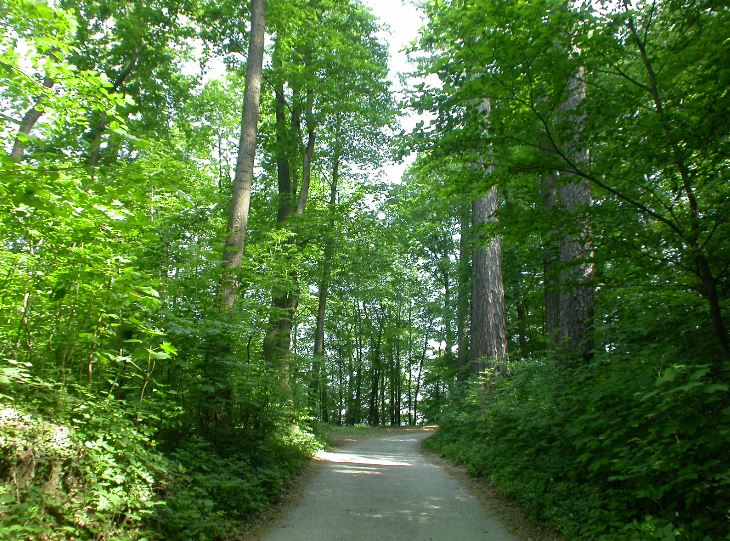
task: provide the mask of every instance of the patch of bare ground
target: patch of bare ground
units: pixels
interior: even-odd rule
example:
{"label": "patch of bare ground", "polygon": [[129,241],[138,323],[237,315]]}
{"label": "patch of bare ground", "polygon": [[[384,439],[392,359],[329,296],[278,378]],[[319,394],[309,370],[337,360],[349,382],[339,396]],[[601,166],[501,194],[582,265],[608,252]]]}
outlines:
{"label": "patch of bare ground", "polygon": [[481,503],[487,513],[499,519],[508,527],[511,532],[525,541],[565,541],[561,536],[544,528],[530,520],[525,512],[520,509],[516,502],[500,494],[484,480],[470,476],[465,467],[457,465],[435,453],[428,450],[421,446],[420,452],[433,464],[445,470],[453,477],[459,480]]}

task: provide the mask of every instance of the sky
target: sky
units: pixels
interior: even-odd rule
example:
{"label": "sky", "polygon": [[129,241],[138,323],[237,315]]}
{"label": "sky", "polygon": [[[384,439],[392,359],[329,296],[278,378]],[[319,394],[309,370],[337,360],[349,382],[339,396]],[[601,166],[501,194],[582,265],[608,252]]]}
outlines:
{"label": "sky", "polygon": [[[390,74],[390,79],[396,92],[396,98],[400,99],[403,88],[399,80],[399,74],[412,71],[415,67],[408,63],[407,57],[403,49],[418,37],[418,32],[422,24],[419,12],[413,4],[412,0],[363,0],[364,4],[369,7],[378,19],[388,27],[381,34],[381,40],[388,43],[390,56],[389,64]],[[406,158],[403,163],[393,164],[387,164],[383,169],[385,177],[392,182],[400,180],[403,172],[416,156],[411,156]],[[411,130],[419,119],[415,114],[407,114],[400,118],[401,127],[406,130]]]}

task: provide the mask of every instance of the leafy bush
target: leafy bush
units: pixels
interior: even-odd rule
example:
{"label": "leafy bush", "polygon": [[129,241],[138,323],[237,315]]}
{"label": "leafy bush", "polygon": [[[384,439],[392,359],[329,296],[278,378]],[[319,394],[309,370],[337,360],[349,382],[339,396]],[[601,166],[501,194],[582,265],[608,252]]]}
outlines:
{"label": "leafy bush", "polygon": [[125,541],[148,539],[189,539],[210,540],[227,538],[245,522],[279,499],[284,489],[308,459],[321,445],[315,437],[293,424],[281,425],[264,437],[250,431],[229,434],[228,439],[214,442],[198,437],[186,437],[179,447],[163,452],[153,437],[150,418],[155,416],[141,407],[108,396],[103,398],[77,387],[60,390],[37,378],[31,377],[23,365],[0,366],[0,540],[18,540],[111,539]]}
{"label": "leafy bush", "polygon": [[239,441],[231,440],[228,445],[214,444],[201,438],[192,438],[170,454],[173,465],[165,498],[165,506],[160,509],[157,527],[165,539],[188,539],[211,540],[228,538],[248,519],[258,514],[280,498],[285,487],[321,444],[311,435],[295,426],[281,427],[265,440],[242,437]]}
{"label": "leafy bush", "polygon": [[726,451],[730,438],[730,409],[727,402],[728,386],[712,377],[709,366],[691,366],[632,360],[617,360],[569,370],[549,362],[526,362],[515,365],[511,376],[469,391],[452,413],[442,419],[441,428],[428,445],[467,467],[473,474],[483,476],[499,490],[517,500],[538,519],[547,521],[571,539],[730,539],[728,507],[730,500],[730,462]]}
{"label": "leafy bush", "polygon": [[154,448],[154,442],[135,419],[124,416],[122,404],[111,397],[102,399],[86,396],[80,388],[72,393],[58,390],[38,379],[31,380],[21,368],[3,368],[1,389],[16,392],[0,395],[0,539],[108,539],[123,540],[144,539],[152,534],[143,525],[159,504],[154,490],[166,464],[163,458]]}

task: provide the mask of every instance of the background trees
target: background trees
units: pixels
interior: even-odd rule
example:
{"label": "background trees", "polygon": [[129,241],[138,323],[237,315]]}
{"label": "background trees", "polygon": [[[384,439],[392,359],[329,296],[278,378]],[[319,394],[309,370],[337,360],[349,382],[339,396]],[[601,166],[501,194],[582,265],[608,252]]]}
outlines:
{"label": "background trees", "polygon": [[[440,84],[414,91],[413,107],[430,110],[434,119],[416,134],[416,141],[431,160],[490,165],[482,174],[449,177],[454,190],[466,191],[474,201],[496,186],[503,196],[490,238],[502,237],[510,360],[506,374],[487,375],[488,384],[465,394],[456,410],[447,407],[435,446],[489,478],[575,539],[608,535],[645,537],[727,535],[712,499],[728,489],[723,481],[705,485],[688,480],[681,491],[691,497],[677,501],[657,475],[682,478],[697,465],[713,470],[709,439],[698,438],[686,412],[719,426],[718,443],[727,433],[727,417],[722,412],[728,381],[726,344],[727,296],[723,294],[727,265],[726,220],[716,214],[728,202],[723,161],[716,154],[727,138],[727,125],[715,121],[704,100],[725,100],[722,87],[688,73],[725,73],[714,46],[707,43],[729,14],[713,5],[682,2],[568,6],[549,2],[523,3],[480,0],[464,2],[425,2],[428,23],[420,41],[422,72],[438,76]],[[488,121],[480,114],[479,103],[491,103]],[[683,412],[668,416],[660,413],[670,403]],[[586,522],[579,524],[566,517],[577,510]],[[673,456],[661,466],[648,457]],[[696,520],[699,501],[709,513]],[[601,433],[611,444],[595,443]]]}
{"label": "background trees", "polygon": [[[608,6],[484,0],[423,2],[427,23],[414,53],[429,82],[413,89],[410,105],[431,115],[414,133],[397,141],[393,136],[395,112],[377,20],[356,0],[268,0],[265,35],[250,24],[253,3],[68,1],[53,7],[39,0],[10,0],[0,18],[0,95],[5,152],[0,157],[0,397],[3,414],[1,525],[29,538],[52,530],[82,538],[218,538],[273,499],[316,444],[308,431],[319,423],[401,425],[437,421],[443,426],[435,444],[483,475],[572,538],[673,536],[722,538],[728,486],[721,452],[727,441],[728,194],[727,189],[727,9],[710,2],[675,1]],[[242,170],[236,166],[241,116],[254,116],[252,70],[262,45],[259,132],[246,138],[251,190],[245,253],[226,225]],[[396,143],[419,154],[402,179],[380,178],[376,172]],[[222,72],[199,77],[196,62],[219,60]]]}

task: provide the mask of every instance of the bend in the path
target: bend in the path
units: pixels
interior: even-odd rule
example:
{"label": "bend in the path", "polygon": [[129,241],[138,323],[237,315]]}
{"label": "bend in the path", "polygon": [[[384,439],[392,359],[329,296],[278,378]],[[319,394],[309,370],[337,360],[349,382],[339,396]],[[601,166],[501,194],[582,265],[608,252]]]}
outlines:
{"label": "bend in the path", "polygon": [[266,541],[369,541],[405,540],[512,541],[518,541],[497,518],[491,517],[469,491],[441,468],[429,462],[419,451],[420,441],[429,435],[429,431],[407,431],[366,439],[339,450],[319,453],[317,458],[322,461],[321,467],[304,488],[301,500],[282,515],[262,538]]}

